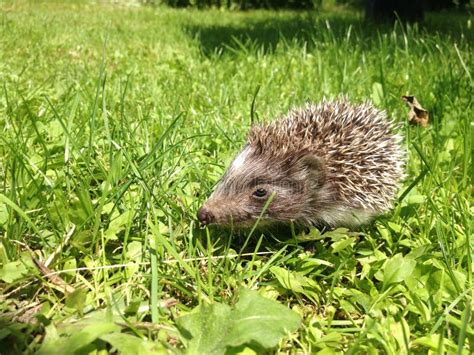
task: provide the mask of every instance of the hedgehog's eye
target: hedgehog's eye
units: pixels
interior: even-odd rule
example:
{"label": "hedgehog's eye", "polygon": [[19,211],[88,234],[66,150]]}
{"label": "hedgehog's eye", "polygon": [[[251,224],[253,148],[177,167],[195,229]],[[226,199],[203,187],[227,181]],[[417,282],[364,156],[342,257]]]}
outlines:
{"label": "hedgehog's eye", "polygon": [[267,194],[267,190],[263,188],[258,188],[253,192],[253,196],[259,198],[265,197]]}

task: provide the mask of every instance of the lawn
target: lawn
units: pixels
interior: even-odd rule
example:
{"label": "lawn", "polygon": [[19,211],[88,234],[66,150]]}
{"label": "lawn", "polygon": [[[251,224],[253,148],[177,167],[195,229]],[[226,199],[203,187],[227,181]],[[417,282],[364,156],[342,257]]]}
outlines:
{"label": "lawn", "polygon": [[[327,353],[473,353],[474,347],[472,252],[473,248],[472,147],[474,107],[473,22],[465,13],[427,14],[425,24],[410,26],[365,24],[360,13],[336,7],[314,12],[188,10],[76,1],[66,2],[6,1],[0,5],[0,353],[161,353],[316,352]],[[243,144],[252,120],[267,121],[304,102],[343,95],[357,103],[369,99],[396,121],[407,152],[407,175],[393,211],[358,229],[346,230],[267,233],[255,230],[239,235],[217,228],[202,229],[196,224],[196,212],[236,152]],[[407,124],[408,109],[400,96],[414,94],[431,115],[428,128]]]}

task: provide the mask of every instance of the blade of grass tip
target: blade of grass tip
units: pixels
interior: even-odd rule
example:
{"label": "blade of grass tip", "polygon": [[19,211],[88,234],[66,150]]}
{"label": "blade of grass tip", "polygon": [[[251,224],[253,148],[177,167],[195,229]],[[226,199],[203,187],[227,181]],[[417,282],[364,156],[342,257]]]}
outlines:
{"label": "blade of grass tip", "polygon": [[474,156],[474,145],[472,141],[474,136],[474,125],[471,125],[470,118],[468,118],[468,115],[463,115],[466,117],[464,121],[465,128],[465,132],[463,135],[464,146],[463,165],[463,182],[466,187],[471,186],[474,175],[474,165],[471,160]]}
{"label": "blade of grass tip", "polygon": [[428,169],[431,174],[431,175],[433,178],[435,183],[438,187],[442,187],[442,185],[439,181],[437,174],[434,174],[432,168],[421,149],[415,142],[412,142],[413,147],[414,147],[418,154],[420,158]]}
{"label": "blade of grass tip", "polygon": [[[37,176],[33,172],[37,173],[43,179],[45,184],[52,186],[52,182],[43,171],[36,166],[28,157],[25,153],[21,153],[23,160],[18,155],[18,161],[17,166],[21,167],[28,176],[30,181],[37,191],[42,191],[42,184],[37,181]],[[42,205],[47,205],[46,197],[41,194],[37,195],[37,197],[41,202]],[[58,217],[60,222],[63,226],[65,225],[64,216],[59,212]],[[58,211],[58,205],[56,201],[53,201],[52,204],[57,213]],[[12,147],[10,143],[6,141],[7,147],[8,145],[13,152],[14,147]],[[51,216],[51,210],[46,211],[48,218],[52,217]],[[59,236],[57,229],[53,229],[53,233],[57,234]],[[16,191],[13,186],[12,192]],[[11,196],[15,199],[16,195]]]}
{"label": "blade of grass tip", "polygon": [[[468,207],[466,207],[466,213],[463,213],[462,216],[463,223],[462,228],[464,228],[466,237],[466,243],[465,241],[466,249],[467,264],[468,278],[468,284],[472,284],[473,281],[472,276],[472,253],[471,246],[470,241],[471,243],[471,238],[468,236],[472,236],[471,228],[472,226],[472,221],[470,213],[467,212]],[[461,205],[461,203],[458,199],[458,204]],[[466,200],[466,206],[468,206],[468,202]],[[458,210],[462,210],[461,206]]]}
{"label": "blade of grass tip", "polygon": [[107,199],[106,204],[112,202],[113,202],[113,206],[111,210],[110,211],[109,215],[113,215],[113,213],[118,206],[124,195],[135,181],[134,179],[130,179],[125,183],[118,188],[114,190],[114,194],[110,195],[109,196],[108,201]]}
{"label": "blade of grass tip", "polygon": [[37,236],[41,238],[42,242],[46,244],[46,241],[44,240],[40,231],[27,215],[21,208],[7,197],[1,193],[0,194],[0,201],[8,206],[18,213],[33,230],[37,235]]}
{"label": "blade of grass tip", "polygon": [[[61,126],[63,130],[67,140],[66,142],[73,141],[74,141],[73,136],[72,138],[70,131],[71,123],[73,119],[79,103],[79,94],[76,94],[70,111],[68,117],[68,124],[65,123],[62,117],[57,111],[55,107],[51,101],[48,96],[44,96],[44,98],[48,104],[53,113],[55,118],[57,119]],[[68,150],[71,148],[67,146]]]}
{"label": "blade of grass tip", "polygon": [[168,242],[166,238],[164,238],[159,229],[153,222],[148,218],[147,223],[151,230],[153,234],[157,237],[157,241],[163,244],[168,253],[172,255],[173,257],[178,263],[190,276],[195,277],[195,272],[184,260],[174,247]]}
{"label": "blade of grass tip", "polygon": [[[100,252],[102,257],[102,265],[107,265],[107,261],[106,248],[107,243],[105,239],[104,232],[102,229],[100,234],[101,238],[100,242],[101,244],[101,248]],[[111,292],[111,289],[109,285],[109,269],[104,269],[102,270],[103,280],[103,287],[105,287],[106,292],[109,293]],[[109,306],[111,305],[109,302]]]}
{"label": "blade of grass tip", "polygon": [[142,171],[148,167],[147,163],[148,161],[161,146],[163,143],[165,139],[170,133],[177,123],[181,117],[185,117],[184,116],[182,112],[178,114],[168,126],[155,144],[151,150],[143,159],[140,163],[139,165],[140,169],[140,171]]}
{"label": "blade of grass tip", "polygon": [[102,85],[102,113],[104,124],[105,136],[106,134],[107,141],[109,148],[109,161],[113,161],[113,156],[114,146],[112,140],[109,124],[107,109],[106,102],[106,92],[105,88],[106,78],[106,72],[105,75]]}
{"label": "blade of grass tip", "polygon": [[115,307],[115,311],[114,313],[119,315],[122,320],[122,322],[115,321],[114,323],[120,326],[125,327],[132,331],[137,337],[144,339],[146,335],[135,325],[137,324],[132,323],[128,317],[121,311],[120,306],[117,301],[113,301],[114,309]]}
{"label": "blade of grass tip", "polygon": [[[43,88],[49,83],[54,80],[54,79],[53,75],[49,75],[47,78],[42,81],[41,82],[39,85],[28,90],[28,93],[26,99],[27,101],[31,99]],[[21,95],[19,96],[22,96],[20,92],[17,92]]]}
{"label": "blade of grass tip", "polygon": [[150,252],[151,268],[151,311],[152,323],[159,323],[158,302],[158,277],[157,260],[156,249],[149,247]]}
{"label": "blade of grass tip", "polygon": [[125,118],[124,112],[125,106],[125,95],[126,95],[130,80],[131,73],[127,73],[124,87],[121,93],[120,108],[120,114],[121,120],[122,122]]}
{"label": "blade of grass tip", "polygon": [[[76,93],[71,107],[67,119],[67,125],[61,120],[59,120],[65,134],[64,149],[64,163],[66,164],[66,168],[69,172],[70,167],[68,163],[69,163],[70,152],[71,150],[71,145],[74,140],[71,140],[70,130],[72,129],[74,117],[76,113],[79,103],[79,95],[80,94]],[[67,183],[70,191],[71,180],[67,179]]]}
{"label": "blade of grass tip", "polygon": [[288,245],[286,245],[274,254],[272,256],[259,270],[258,272],[252,279],[249,287],[252,288],[260,277],[266,272],[267,272],[274,262],[279,256],[283,254],[283,252],[287,249]]}
{"label": "blade of grass tip", "polygon": [[[222,53],[224,49],[230,53],[235,55],[236,56],[240,55],[241,53],[241,51],[237,48],[232,47],[230,44],[222,44],[220,45],[223,47],[219,48],[218,52]],[[220,56],[220,54],[216,53],[216,55]]]}
{"label": "blade of grass tip", "polygon": [[208,256],[207,265],[208,287],[208,291],[207,293],[211,302],[215,301],[214,300],[213,295],[213,279],[212,258],[212,245],[209,230],[207,227],[206,232],[206,236],[208,248],[207,252]]}
{"label": "blade of grass tip", "polygon": [[456,298],[448,307],[446,307],[442,314],[431,329],[429,333],[430,335],[435,334],[438,329],[447,316],[458,304],[463,298],[471,292],[473,291],[473,287],[469,287],[457,297]]}
{"label": "blade of grass tip", "polygon": [[25,99],[25,98],[22,97],[23,102],[22,103],[25,108],[26,108],[27,116],[31,122],[31,124],[37,136],[38,141],[42,147],[44,151],[43,171],[46,172],[48,168],[48,164],[49,152],[42,134],[40,133],[36,123],[37,121],[37,117],[31,112],[30,107],[27,103]]}
{"label": "blade of grass tip", "polygon": [[[34,174],[29,171],[26,167],[27,166],[24,162],[28,163],[28,166],[31,167],[32,171],[37,174],[40,175],[44,182],[47,186],[51,187],[54,185],[50,178],[45,174],[46,170],[43,170],[38,167],[24,152],[22,155],[24,161],[21,166],[25,167],[25,169],[25,170],[32,180],[34,185],[38,190],[39,186],[39,185],[36,180]],[[44,200],[41,201],[44,202]]]}
{"label": "blade of grass tip", "polygon": [[[236,139],[232,139],[221,127],[221,124],[218,124],[216,121],[213,127],[218,129],[220,132],[226,139],[228,141],[234,145],[236,145]],[[209,136],[211,136],[210,134]]]}
{"label": "blade of grass tip", "polygon": [[439,339],[437,349],[437,354],[442,355],[446,353],[444,350],[444,336],[445,332],[444,325],[443,326],[440,330],[439,335]]}
{"label": "blade of grass tip", "polygon": [[8,115],[10,114],[12,109],[10,103],[9,97],[8,95],[8,91],[6,85],[6,80],[4,80],[3,85],[5,101],[6,101],[6,114]]}
{"label": "blade of grass tip", "polygon": [[[69,122],[68,123],[69,129],[65,126],[63,120],[62,122],[61,116],[57,111],[55,107],[50,100],[46,97],[46,101],[47,101],[54,115],[58,120],[68,136],[70,140],[70,141],[74,141],[70,132],[71,132],[71,123],[73,119],[72,112],[69,118]],[[99,186],[101,182],[97,180],[96,174],[94,174],[93,170],[92,170],[88,160],[83,156],[86,155],[82,153],[80,149],[79,149],[75,151],[75,154],[78,154],[84,160],[85,164],[85,168],[89,174],[88,177],[89,177]],[[69,179],[65,179],[68,183],[69,185]]]}
{"label": "blade of grass tip", "polygon": [[260,249],[263,239],[263,235],[261,235],[258,240],[254,249],[251,260],[248,262],[244,272],[243,273],[245,276],[246,272],[247,271],[251,271],[253,268],[253,266],[257,257],[259,249]]}
{"label": "blade of grass tip", "polygon": [[[121,260],[124,264],[127,259],[127,251],[129,243],[130,236],[133,226],[133,222],[135,218],[135,216],[139,213],[135,212],[134,213],[130,213],[127,220],[124,232],[123,240],[122,245],[122,251]],[[129,207],[129,211],[137,211],[135,210],[140,207],[133,202],[131,202],[131,206]],[[115,207],[118,203],[118,201],[115,201],[114,206]],[[139,214],[137,218],[141,219],[140,215]],[[113,216],[112,212],[108,215]],[[125,276],[125,279],[127,279],[127,276]],[[146,246],[143,247],[146,248]]]}
{"label": "blade of grass tip", "polygon": [[[252,99],[250,115],[251,121],[251,125],[253,125],[255,121],[255,117],[256,113],[255,109],[256,99],[261,87],[262,86],[258,85],[257,86]],[[257,118],[258,120],[258,116],[257,114]]]}
{"label": "blade of grass tip", "polygon": [[[139,181],[148,195],[151,200],[152,198],[158,206],[162,206],[162,201],[158,200],[157,196],[152,193],[152,189],[148,183],[148,179],[144,177],[142,173],[145,169],[142,165],[143,161],[138,167],[135,163],[135,160],[130,156],[127,150],[122,150],[124,156],[128,163],[130,168],[133,172],[134,178],[130,179],[126,186],[127,189],[120,190],[122,196],[125,192],[131,185],[135,180]],[[173,206],[176,206],[173,202],[164,195],[162,195],[161,199]],[[170,212],[166,209],[162,209],[164,213],[169,216]],[[149,153],[143,160],[146,160],[150,155]],[[163,158],[162,154],[159,159]],[[123,175],[129,175],[127,171],[127,173]]]}
{"label": "blade of grass tip", "polygon": [[106,50],[105,46],[106,44],[104,42],[103,55],[101,65],[99,71],[99,78],[98,78],[92,112],[89,118],[89,136],[88,159],[88,163],[93,155],[93,144],[95,136],[96,122],[97,111],[99,104],[99,99],[101,88],[105,88],[105,83],[106,77],[105,73],[106,69],[105,70],[106,63],[105,54]]}
{"label": "blade of grass tip", "polygon": [[256,229],[264,214],[268,208],[274,197],[276,193],[274,192],[273,192],[268,199],[263,208],[262,211],[253,226],[244,243],[240,250],[239,255],[239,260],[248,243],[251,237]]}
{"label": "blade of grass tip", "polygon": [[[195,244],[198,244],[199,242],[198,238],[195,239],[193,234],[195,227],[194,222],[192,219],[189,225],[189,230],[188,237],[186,243],[186,248],[188,255],[193,256],[191,255],[195,255],[195,248],[196,250]],[[196,243],[193,242],[196,241]]]}
{"label": "blade of grass tip", "polygon": [[[248,48],[237,36],[233,35],[231,37],[232,42],[237,45],[238,48],[233,47],[228,45],[226,45],[227,49],[233,52],[233,53],[242,55],[246,57],[249,56],[249,52],[250,52]],[[247,36],[247,44],[249,38]]]}
{"label": "blade of grass tip", "polygon": [[471,318],[471,299],[472,298],[468,297],[465,302],[465,308],[462,317],[462,322],[458,340],[457,355],[461,355],[463,352],[465,339],[466,337],[466,331],[468,324]]}
{"label": "blade of grass tip", "polygon": [[[408,333],[409,333],[410,327],[405,318],[406,316],[407,315],[403,315],[399,321],[401,325],[403,338],[403,342],[405,353],[408,354],[410,353],[410,337]],[[354,320],[350,317],[351,322],[354,322]]]}
{"label": "blade of grass tip", "polygon": [[400,196],[398,199],[398,203],[401,203],[409,193],[425,176],[428,172],[428,169],[426,168],[425,167],[422,171],[412,182],[405,190]]}
{"label": "blade of grass tip", "polygon": [[468,68],[465,63],[463,59],[456,43],[455,42],[454,47],[455,49],[458,57],[462,66],[468,77],[471,85],[473,84],[473,81],[470,73]]}
{"label": "blade of grass tip", "polygon": [[109,179],[106,179],[103,185],[102,194],[100,197],[96,208],[94,209],[92,201],[90,198],[87,187],[80,191],[77,195],[82,206],[88,209],[89,216],[91,216],[91,219],[94,219],[94,223],[92,231],[92,239],[95,243],[97,233],[98,233],[101,225],[102,219],[102,212],[105,205],[108,199],[108,197],[112,189]]}
{"label": "blade of grass tip", "polygon": [[423,152],[422,152],[420,147],[414,142],[412,142],[413,147],[414,147],[418,154],[420,158],[425,165],[432,174],[433,172],[431,166],[428,162]]}

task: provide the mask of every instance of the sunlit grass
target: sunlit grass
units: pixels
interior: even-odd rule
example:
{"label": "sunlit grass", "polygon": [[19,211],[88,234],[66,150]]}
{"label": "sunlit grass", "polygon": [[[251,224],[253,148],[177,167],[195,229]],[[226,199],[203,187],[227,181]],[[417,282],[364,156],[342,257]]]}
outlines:
{"label": "sunlit grass", "polygon": [[[300,330],[280,343],[280,350],[314,352],[328,348],[334,351],[368,352],[376,349],[385,352],[472,352],[474,337],[472,325],[472,143],[473,91],[472,32],[468,18],[458,14],[428,15],[426,26],[402,27],[398,24],[378,28],[361,22],[361,16],[347,11],[315,13],[190,11],[97,4],[12,2],[3,4],[0,26],[0,242],[0,288],[0,343],[15,352],[37,350],[53,325],[59,329],[81,317],[101,317],[105,311],[119,318],[124,332],[153,340],[159,348],[174,349],[184,347],[174,319],[205,302],[235,303],[241,287],[253,288],[302,314],[304,320]],[[254,234],[242,250],[246,236],[229,236],[226,231],[197,229],[195,213],[231,158],[242,145],[251,122],[252,102],[257,120],[268,120],[296,105],[342,94],[357,102],[370,99],[397,121],[408,153],[407,178],[399,195],[404,197],[393,212],[356,231],[339,230],[321,236],[315,230],[304,236]],[[430,112],[431,122],[427,129],[407,125],[407,109],[400,96],[413,93]],[[71,293],[32,264],[31,254],[77,291]],[[108,348],[104,341],[90,344],[88,351]]]}

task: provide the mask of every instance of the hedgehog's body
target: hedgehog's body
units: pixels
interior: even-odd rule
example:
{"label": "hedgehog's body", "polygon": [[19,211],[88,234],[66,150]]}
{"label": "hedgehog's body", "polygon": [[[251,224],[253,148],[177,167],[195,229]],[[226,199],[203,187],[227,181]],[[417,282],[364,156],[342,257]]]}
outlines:
{"label": "hedgehog's body", "polygon": [[[198,217],[203,224],[234,224],[238,226],[251,226],[262,214],[261,222],[294,222],[298,224],[359,225],[374,216],[390,209],[403,173],[403,153],[400,147],[399,137],[391,132],[391,123],[385,118],[385,113],[376,109],[370,104],[353,105],[344,100],[334,102],[324,102],[318,105],[308,105],[304,108],[291,110],[286,116],[267,125],[252,127],[248,137],[248,143],[236,157],[211,196],[198,213]],[[271,201],[262,215],[263,209],[269,197]]]}

